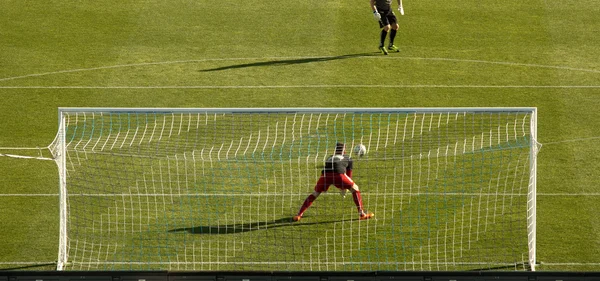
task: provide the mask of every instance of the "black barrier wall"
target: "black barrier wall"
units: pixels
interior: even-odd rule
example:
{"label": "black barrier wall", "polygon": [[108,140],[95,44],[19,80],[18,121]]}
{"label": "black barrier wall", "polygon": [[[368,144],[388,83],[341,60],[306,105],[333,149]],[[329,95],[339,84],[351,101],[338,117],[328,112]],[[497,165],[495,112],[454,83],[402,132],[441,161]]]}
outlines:
{"label": "black barrier wall", "polygon": [[75,272],[53,271],[0,271],[0,281],[600,281],[600,272],[466,272],[334,272],[170,272],[166,271],[146,272],[116,272],[107,271],[97,272],[81,271]]}

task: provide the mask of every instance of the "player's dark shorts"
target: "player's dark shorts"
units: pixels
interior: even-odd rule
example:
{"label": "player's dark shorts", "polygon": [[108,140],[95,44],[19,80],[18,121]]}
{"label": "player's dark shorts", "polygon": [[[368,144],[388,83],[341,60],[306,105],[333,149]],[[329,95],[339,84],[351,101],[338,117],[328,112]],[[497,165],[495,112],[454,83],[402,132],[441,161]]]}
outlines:
{"label": "player's dark shorts", "polygon": [[393,11],[389,10],[385,11],[378,11],[381,16],[381,20],[379,22],[380,28],[382,28],[387,25],[391,25],[397,23],[397,19]]}
{"label": "player's dark shorts", "polygon": [[326,192],[332,184],[333,185],[340,189],[351,189],[354,185],[354,181],[349,177],[345,174],[343,174],[332,172],[328,172],[322,174],[315,186],[314,190],[318,192]]}

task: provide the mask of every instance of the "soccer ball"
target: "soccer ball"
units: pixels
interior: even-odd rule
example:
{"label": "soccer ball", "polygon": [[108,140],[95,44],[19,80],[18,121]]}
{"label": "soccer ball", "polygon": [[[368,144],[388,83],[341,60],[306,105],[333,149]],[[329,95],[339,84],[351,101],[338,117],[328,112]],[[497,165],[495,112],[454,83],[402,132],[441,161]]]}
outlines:
{"label": "soccer ball", "polygon": [[362,144],[359,144],[354,147],[354,151],[358,156],[362,156],[366,154],[367,152],[367,151],[366,147]]}

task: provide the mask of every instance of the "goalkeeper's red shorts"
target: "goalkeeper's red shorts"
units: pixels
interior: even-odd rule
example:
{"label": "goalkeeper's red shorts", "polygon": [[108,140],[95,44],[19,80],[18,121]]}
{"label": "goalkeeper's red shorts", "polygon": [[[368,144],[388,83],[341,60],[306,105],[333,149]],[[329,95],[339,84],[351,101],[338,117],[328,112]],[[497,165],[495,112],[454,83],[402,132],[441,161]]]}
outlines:
{"label": "goalkeeper's red shorts", "polygon": [[315,186],[314,190],[318,192],[326,192],[332,184],[333,185],[340,189],[350,189],[355,185],[354,181],[350,177],[345,174],[341,174],[333,172],[323,173],[317,182]]}

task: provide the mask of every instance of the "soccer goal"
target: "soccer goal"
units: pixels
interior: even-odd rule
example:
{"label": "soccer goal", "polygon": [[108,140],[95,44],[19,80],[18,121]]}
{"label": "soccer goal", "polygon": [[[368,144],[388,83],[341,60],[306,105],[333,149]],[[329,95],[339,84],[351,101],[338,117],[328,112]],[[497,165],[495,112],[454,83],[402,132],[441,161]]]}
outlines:
{"label": "soccer goal", "polygon": [[[59,167],[60,181],[60,239],[58,270],[336,271],[474,270],[481,269],[531,270],[535,268],[536,222],[536,108],[273,108],[251,109],[95,108],[59,108],[59,133],[50,148]],[[360,220],[352,196],[343,197],[334,186],[319,197],[298,222],[291,221],[306,197],[311,193],[328,157],[332,155],[338,142],[345,143],[353,164],[352,178],[360,188],[365,209],[375,214],[371,220]],[[364,144],[367,153],[358,157],[352,148]]]}

